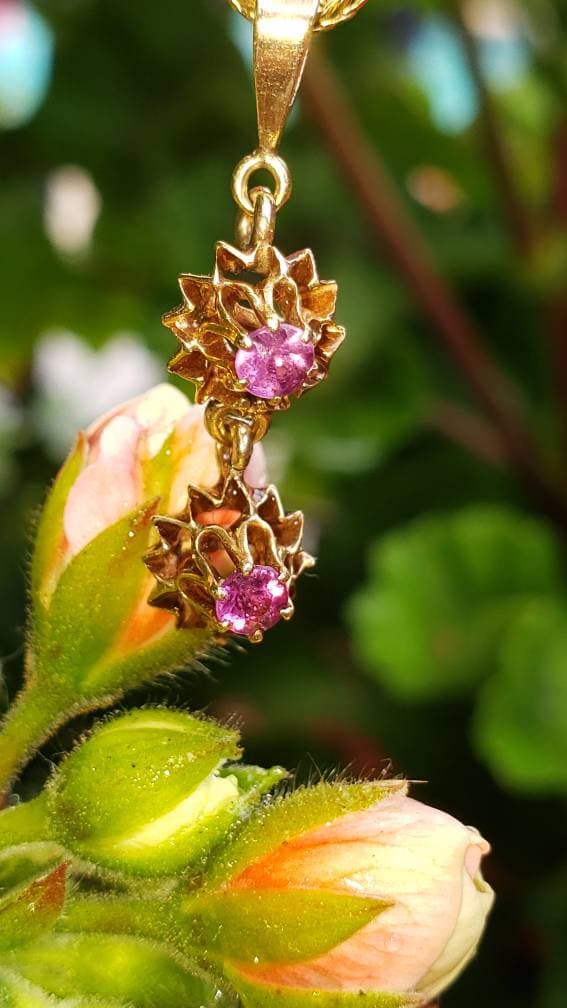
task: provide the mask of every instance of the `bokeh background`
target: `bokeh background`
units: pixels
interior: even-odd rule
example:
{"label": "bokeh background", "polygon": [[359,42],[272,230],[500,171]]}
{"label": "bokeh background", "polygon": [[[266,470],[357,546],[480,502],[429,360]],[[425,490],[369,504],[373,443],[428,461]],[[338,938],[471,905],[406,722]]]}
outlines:
{"label": "bokeh background", "polygon": [[[470,0],[466,2],[371,0],[357,18],[321,41],[284,142],[296,189],[279,222],[278,243],[287,251],[313,246],[323,276],[340,280],[340,318],[349,332],[325,385],[276,418],[267,444],[273,472],[289,505],[308,512],[310,544],[320,557],[316,575],[302,584],[296,621],[271,631],[265,643],[177,681],[173,699],[241,720],[249,760],[285,763],[304,778],[341,766],[361,775],[388,768],[416,780],[414,794],[478,826],[494,845],[487,872],[500,897],[478,959],[443,1001],[444,1008],[563,1008],[567,999],[567,578],[565,567],[567,407],[567,5],[560,0]],[[103,410],[160,380],[173,343],[159,316],[177,302],[177,273],[210,271],[214,241],[232,238],[234,213],[228,189],[232,166],[255,144],[249,26],[221,0],[35,0],[0,0],[0,617],[3,705],[20,683],[27,561],[35,513],[75,431]],[[69,728],[45,750],[21,784],[27,794],[72,737]],[[131,701],[165,696],[158,686]]]}

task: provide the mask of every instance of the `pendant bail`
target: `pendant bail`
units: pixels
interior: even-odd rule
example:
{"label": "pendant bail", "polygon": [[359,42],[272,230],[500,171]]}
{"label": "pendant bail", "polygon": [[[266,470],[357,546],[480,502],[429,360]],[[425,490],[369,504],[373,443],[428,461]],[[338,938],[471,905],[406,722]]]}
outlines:
{"label": "pendant bail", "polygon": [[299,87],[305,64],[320,0],[257,0],[256,13],[254,21],[254,67],[258,125],[259,151],[269,153],[276,152],[286,121]]}

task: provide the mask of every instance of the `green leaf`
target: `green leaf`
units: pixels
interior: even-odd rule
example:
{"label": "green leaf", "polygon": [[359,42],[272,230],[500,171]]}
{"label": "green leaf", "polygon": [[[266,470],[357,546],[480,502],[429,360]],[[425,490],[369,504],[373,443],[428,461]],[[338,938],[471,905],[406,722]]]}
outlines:
{"label": "green leaf", "polygon": [[243,891],[226,892],[196,900],[195,906],[196,914],[193,924],[201,938],[200,944],[211,954],[234,961],[261,964],[279,962],[292,962],[312,959],[345,941],[376,917],[388,904],[378,900],[332,893],[301,891],[258,891],[251,892]]}
{"label": "green leaf", "polygon": [[370,579],[367,586],[349,604],[355,651],[363,666],[393,692],[403,698],[418,699],[461,692],[492,670],[500,637],[516,613],[533,597],[556,592],[561,581],[558,545],[544,525],[511,511],[490,507],[473,507],[449,515],[423,518],[404,530],[388,534],[375,545],[371,557]]}
{"label": "green leaf", "polygon": [[541,599],[529,605],[509,627],[500,652],[498,672],[488,681],[481,692],[475,717],[474,736],[477,749],[496,777],[505,787],[535,793],[567,794],[567,599]]}

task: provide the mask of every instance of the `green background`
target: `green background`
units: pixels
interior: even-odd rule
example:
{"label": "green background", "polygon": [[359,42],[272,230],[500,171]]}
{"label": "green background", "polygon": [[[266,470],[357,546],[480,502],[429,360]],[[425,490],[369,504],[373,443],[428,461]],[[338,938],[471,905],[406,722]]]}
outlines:
{"label": "green background", "polygon": [[[412,293],[410,284],[354,192],[306,99],[291,123],[282,148],[294,176],[294,196],[278,223],[278,246],[287,251],[312,246],[322,275],[340,282],[339,317],[349,332],[326,383],[275,420],[267,445],[287,506],[304,508],[319,567],[300,585],[296,620],[271,631],[261,648],[233,649],[224,661],[129,698],[128,703],[169,698],[241,722],[249,761],[285,764],[305,780],[337,766],[366,774],[386,768],[415,780],[414,795],[476,825],[494,846],[486,872],[499,897],[478,959],[443,1000],[445,1008],[472,1008],[482,1003],[501,1008],[561,1008],[567,993],[567,583],[565,570],[567,385],[567,245],[561,187],[567,183],[563,120],[567,121],[567,12],[564,4],[536,0],[521,4],[530,62],[513,86],[487,94],[491,146],[482,115],[460,132],[442,132],[406,58],[408,41],[424,16],[454,16],[453,4],[370,2],[357,19],[324,39],[323,47],[372,152],[384,165],[399,202],[422,237],[408,237],[397,216],[392,227],[414,266],[426,241],[436,274],[473,321],[479,341],[510,382],[510,396],[491,381],[488,389],[530,433],[513,451],[475,387],[475,365],[462,367]],[[177,273],[211,271],[214,241],[232,238],[234,213],[229,190],[231,168],[254,144],[254,103],[249,71],[233,40],[237,21],[222,1],[51,0],[37,5],[55,32],[54,74],[45,102],[30,124],[0,133],[2,167],[0,181],[0,376],[13,418],[1,426],[0,617],[4,701],[16,691],[21,675],[26,573],[34,517],[58,463],[42,432],[42,391],[33,370],[34,343],[48,330],[68,329],[96,349],[120,331],[134,331],[164,364],[175,347],[159,316],[178,301]],[[103,203],[88,255],[62,256],[45,235],[43,211],[49,173],[71,163],[91,174]],[[65,729],[22,779],[21,794],[30,794],[84,723]],[[450,205],[441,212],[415,197],[417,182],[430,165],[441,171]]]}

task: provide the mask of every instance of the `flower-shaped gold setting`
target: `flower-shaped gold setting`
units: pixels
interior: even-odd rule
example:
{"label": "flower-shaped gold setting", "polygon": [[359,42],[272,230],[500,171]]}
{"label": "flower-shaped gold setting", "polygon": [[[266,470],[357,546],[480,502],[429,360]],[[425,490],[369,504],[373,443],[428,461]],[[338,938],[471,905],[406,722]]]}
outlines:
{"label": "flower-shaped gold setting", "polygon": [[235,368],[235,355],[238,349],[251,349],[250,334],[266,326],[275,330],[282,322],[297,327],[314,347],[314,362],[295,396],[301,395],[326,377],[331,359],[345,336],[344,329],[334,321],[338,285],[333,281],[320,281],[312,251],[304,250],[286,257],[273,246],[260,244],[244,252],[224,242],[218,242],[215,248],[215,267],[212,277],[187,274],[180,275],[179,283],[183,296],[183,305],[163,316],[163,322],[177,337],[181,348],[168,364],[170,371],[195,383],[197,402],[212,400],[244,410],[248,415],[284,409],[289,406],[289,396],[272,399],[260,399],[248,392],[245,382],[238,378]]}
{"label": "flower-shaped gold setting", "polygon": [[[223,592],[223,582],[236,571],[248,576],[258,566],[272,568],[289,595],[289,604],[281,612],[281,618],[290,619],[293,614],[293,597],[296,580],[303,571],[313,565],[314,559],[301,549],[304,521],[301,511],[285,514],[278,492],[273,485],[261,490],[251,490],[240,477],[231,474],[211,493],[189,486],[187,504],[182,513],[174,517],[159,516],[153,519],[160,539],[146,556],[145,563],[157,580],[149,604],[175,613],[180,627],[212,627],[222,637],[229,628],[217,619],[215,605]],[[262,630],[256,629],[248,637],[253,643],[259,642],[263,636]]]}

